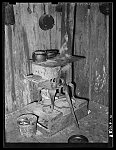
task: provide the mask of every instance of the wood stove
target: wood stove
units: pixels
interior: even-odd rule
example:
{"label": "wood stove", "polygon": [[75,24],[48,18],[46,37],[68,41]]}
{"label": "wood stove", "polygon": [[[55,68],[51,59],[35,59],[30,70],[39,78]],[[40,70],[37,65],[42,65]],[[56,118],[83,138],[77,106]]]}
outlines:
{"label": "wood stove", "polygon": [[[48,135],[51,135],[55,133],[65,127],[67,121],[68,125],[74,121],[76,125],[79,129],[78,119],[76,114],[76,110],[81,100],[77,100],[74,96],[74,85],[70,82],[66,82],[66,80],[62,75],[63,68],[70,63],[77,61],[86,57],[82,56],[72,56],[68,54],[64,54],[66,55],[59,55],[53,58],[54,59],[49,59],[45,61],[41,62],[35,62],[31,61],[31,66],[32,74],[25,76],[26,79],[37,84],[38,86],[38,92],[39,92],[41,96],[40,100],[36,104],[33,113],[37,115],[38,117],[38,124],[39,130],[45,131],[43,132],[46,133],[51,133]],[[64,123],[64,127],[60,127],[63,125]],[[70,116],[69,118],[69,114],[71,114]],[[71,95],[70,93],[71,90]]]}

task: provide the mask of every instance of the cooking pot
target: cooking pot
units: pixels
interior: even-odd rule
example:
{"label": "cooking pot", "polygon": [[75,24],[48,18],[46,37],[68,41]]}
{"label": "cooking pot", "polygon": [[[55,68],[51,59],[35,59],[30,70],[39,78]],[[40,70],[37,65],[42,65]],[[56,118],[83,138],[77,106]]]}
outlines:
{"label": "cooking pot", "polygon": [[39,62],[46,61],[46,59],[50,59],[55,57],[58,53],[59,55],[59,50],[55,49],[50,49],[48,50],[37,50],[32,53],[32,59],[35,63],[35,61]]}
{"label": "cooking pot", "polygon": [[88,137],[86,137],[82,135],[72,135],[70,138],[69,136],[68,143],[88,143],[89,142],[87,138]]}
{"label": "cooking pot", "polygon": [[99,5],[100,12],[104,14],[105,15],[110,15],[111,13],[111,4],[106,2],[107,3],[103,3]]}
{"label": "cooking pot", "polygon": [[46,51],[44,50],[37,50],[32,53],[32,58],[35,63],[35,61],[39,62],[46,61],[46,57],[47,59],[46,55]]}
{"label": "cooking pot", "polygon": [[59,50],[57,49],[49,49],[51,50],[46,50],[47,58],[48,59],[52,58],[58,55],[56,54],[59,54]]}

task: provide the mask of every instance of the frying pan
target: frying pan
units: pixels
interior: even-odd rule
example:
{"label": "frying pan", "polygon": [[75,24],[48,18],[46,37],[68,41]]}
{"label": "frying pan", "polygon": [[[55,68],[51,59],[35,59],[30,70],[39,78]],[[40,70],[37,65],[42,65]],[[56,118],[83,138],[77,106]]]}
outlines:
{"label": "frying pan", "polygon": [[42,30],[48,30],[53,28],[54,24],[54,19],[51,15],[47,14],[46,15],[45,8],[45,4],[43,4],[44,6],[44,13],[39,19],[39,25]]}
{"label": "frying pan", "polygon": [[101,3],[103,4],[99,4],[99,6],[100,12],[104,14],[105,15],[110,15],[111,13],[111,7],[110,3]]}

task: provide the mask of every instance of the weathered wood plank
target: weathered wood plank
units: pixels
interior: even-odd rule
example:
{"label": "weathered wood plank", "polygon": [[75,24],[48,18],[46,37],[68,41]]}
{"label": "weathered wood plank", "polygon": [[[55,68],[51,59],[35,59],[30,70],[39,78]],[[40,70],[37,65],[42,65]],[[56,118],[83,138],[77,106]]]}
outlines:
{"label": "weathered wood plank", "polygon": [[10,63],[11,67],[11,70],[12,78],[11,82],[12,80],[11,89],[12,103],[12,108],[14,111],[15,107],[15,103],[16,99],[15,90],[14,81],[15,83],[14,78],[14,64],[13,53],[12,40],[12,28],[9,24],[8,29],[8,33],[9,47],[9,58],[11,61],[11,65]]}
{"label": "weathered wood plank", "polygon": [[9,55],[10,51],[9,53],[9,47],[8,32],[8,26],[5,26],[5,111],[6,109],[5,113],[11,112],[12,110],[12,98],[11,91],[12,81],[11,66],[11,60],[9,58],[10,53]]}
{"label": "weathered wood plank", "polygon": [[86,56],[86,62],[82,61],[75,63],[75,71],[75,79],[77,87],[76,91],[78,96],[91,98],[90,99],[92,100],[102,104],[106,104],[108,100],[107,86],[106,82],[107,78],[107,60],[106,41],[107,37],[106,33],[106,19],[104,15],[100,13],[99,9],[98,4],[92,4],[90,8],[90,17],[87,17],[87,6],[84,4],[80,6],[79,4],[77,7],[77,23],[76,28],[75,47],[75,54],[82,55]]}
{"label": "weathered wood plank", "polygon": [[[9,73],[11,78],[6,80],[6,95],[5,103],[6,101],[6,111],[8,108],[8,111],[13,111],[14,104],[13,103],[12,94],[16,95],[15,105],[17,109],[31,102],[31,101],[39,99],[38,90],[37,85],[34,84],[34,85],[24,79],[23,74],[27,74],[31,73],[29,59],[32,55],[32,52],[37,49],[50,49],[50,31],[44,31],[40,29],[39,24],[39,20],[40,16],[44,13],[43,10],[43,4],[37,3],[39,4],[29,4],[29,5],[25,3],[17,3],[14,7],[15,19],[16,23],[15,24],[12,29],[11,27],[12,38],[11,45],[13,48],[13,50],[11,54],[12,58],[11,61],[13,62],[7,62],[11,60],[6,58],[5,57],[6,65],[6,69],[8,66],[9,70],[13,66],[14,77],[13,80],[12,77],[11,70],[5,74],[7,77],[7,73]],[[55,39],[56,27],[55,25],[54,27],[54,31],[51,33],[55,36],[51,39],[52,41],[51,48],[55,48],[55,44],[54,42],[56,41],[57,37]],[[54,13],[54,19],[56,17],[55,10],[55,6],[52,10],[52,16]],[[15,86],[15,91],[11,93],[11,86]],[[47,3],[46,6],[46,12],[49,13],[49,8]],[[7,46],[8,46],[10,38],[7,41]],[[28,10],[28,5],[30,8],[30,13]],[[5,50],[9,51],[9,47]],[[8,53],[8,57],[9,59],[9,54],[7,51],[6,55]],[[12,64],[14,65],[10,66],[8,65]],[[12,85],[12,79],[13,81],[14,81]],[[29,95],[32,94],[33,96]]]}
{"label": "weathered wood plank", "polygon": [[56,12],[56,22],[55,20],[56,24],[56,48],[59,49],[60,49],[61,45],[61,16],[62,18],[61,14],[62,16],[62,12]]}
{"label": "weathered wood plank", "polygon": [[[67,27],[68,41],[67,45],[68,49],[68,53],[71,54],[72,54],[73,49],[72,51],[73,34],[74,22],[74,9],[75,3],[68,3],[67,8]],[[72,82],[72,67],[71,69],[72,64],[69,64],[69,67],[67,71],[67,82]]]}
{"label": "weathered wood plank", "polygon": [[66,22],[65,17],[66,7],[64,3],[62,5],[62,11],[61,24],[61,47],[65,41],[64,38],[64,36],[66,32]]}
{"label": "weathered wood plank", "polygon": [[15,7],[15,12],[17,12],[16,19],[16,33],[13,40],[14,40],[13,43],[15,43],[14,46],[15,51],[16,51],[14,56],[15,68],[15,83],[16,93],[17,107],[19,108],[25,105],[29,102],[30,102],[30,97],[29,86],[28,88],[29,84],[30,83],[26,83],[25,85],[23,74],[28,74],[29,72],[29,62],[27,61],[29,58],[29,53],[28,44],[25,32],[24,33],[24,28],[22,27],[21,20],[21,12],[20,14],[21,9],[20,5],[17,5],[17,7]]}
{"label": "weathered wood plank", "polygon": [[92,70],[92,86],[92,99],[97,102],[101,104],[106,104],[108,101],[107,84],[106,82],[107,78],[107,59],[107,49],[106,51],[107,33],[106,18],[99,10],[98,5],[96,5],[92,7],[91,13],[91,17],[93,21],[92,23],[91,21],[91,34],[92,32],[91,39],[91,48],[93,52],[93,53],[92,59],[93,57],[92,65],[93,63]]}
{"label": "weathered wood plank", "polygon": [[76,83],[76,93],[78,96],[87,97],[88,97],[89,84],[88,79],[89,75],[88,74],[89,65],[88,63],[89,57],[88,59],[89,53],[89,51],[87,43],[87,38],[88,40],[87,33],[87,5],[83,4],[79,5],[81,4],[77,3],[76,14],[76,23],[75,40],[75,47],[74,54],[79,55],[85,56],[87,58],[81,61],[77,62],[74,63],[74,67],[75,71],[74,80]]}
{"label": "weathered wood plank", "polygon": [[[71,54],[72,48],[72,43],[71,43],[73,31],[72,28],[73,30],[73,21],[72,21],[74,18],[74,13],[73,15],[74,7],[73,5],[71,8],[71,4],[63,3],[62,6],[62,10],[61,25],[61,46],[65,44],[63,43],[66,43],[67,45],[66,44],[67,49],[67,52],[66,50],[62,50],[62,52],[64,51],[67,53]],[[72,77],[71,72],[72,74],[71,68],[71,64],[67,66],[66,67],[64,73],[63,71],[63,75],[66,79],[66,82],[70,82],[72,81]],[[68,36],[68,40],[67,44],[65,38],[66,33]]]}
{"label": "weathered wood plank", "polygon": [[[57,33],[56,28],[56,16],[55,5],[49,4],[48,7],[48,12],[54,19],[54,24],[53,28],[49,30],[50,42],[49,40],[50,44],[50,48],[53,49],[57,48],[56,45],[57,38],[56,37],[56,31]],[[58,39],[60,38],[59,36]]]}
{"label": "weathered wood plank", "polygon": [[[48,49],[53,48],[59,49],[65,41],[64,36],[67,30],[68,38],[68,53],[72,53],[72,39],[73,35],[74,15],[74,3],[63,3],[63,12],[56,12],[55,9],[56,5],[52,5],[51,3],[45,3],[46,13],[52,15],[55,21],[55,25],[51,30],[43,31],[39,26],[39,20],[40,16],[44,14],[43,3],[18,3],[14,5],[15,21],[15,25],[10,27],[10,28],[5,26],[5,109],[7,113],[11,112],[26,105],[32,101],[34,101],[40,98],[38,91],[37,85],[28,81],[25,81],[23,74],[27,74],[31,73],[31,67],[29,59],[32,57],[32,52],[38,49]],[[77,7],[76,20],[75,46],[75,55],[83,55],[87,58],[74,64],[75,70],[75,76],[74,80],[77,86],[76,90],[76,94],[79,96],[89,98],[99,103],[107,105],[108,103],[108,45],[107,41],[108,41],[107,31],[108,25],[106,17],[99,12],[98,4],[92,4],[90,10],[90,18],[88,15],[87,5],[78,3]],[[71,69],[66,71],[66,77],[69,82],[72,78],[71,73]]]}
{"label": "weathered wood plank", "polygon": [[[41,49],[47,50],[45,49],[50,49],[51,48],[50,39],[50,31],[48,30],[45,31],[43,30],[38,26],[39,30],[39,33],[41,37],[41,44],[43,48]],[[41,6],[41,10],[39,10],[39,14],[41,11],[41,15],[39,16],[38,17],[38,22],[40,18],[44,13],[44,5],[42,2]],[[48,9],[49,4],[45,3],[45,8],[46,14],[48,14],[49,8]]]}

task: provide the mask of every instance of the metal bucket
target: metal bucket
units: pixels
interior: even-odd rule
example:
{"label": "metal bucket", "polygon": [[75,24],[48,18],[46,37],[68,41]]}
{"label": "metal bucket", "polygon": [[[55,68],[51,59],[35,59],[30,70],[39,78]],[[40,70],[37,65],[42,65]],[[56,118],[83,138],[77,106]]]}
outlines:
{"label": "metal bucket", "polygon": [[17,120],[17,124],[18,124],[21,135],[28,137],[30,137],[36,134],[37,124],[37,117],[33,114],[24,114],[20,116],[19,116]]}

